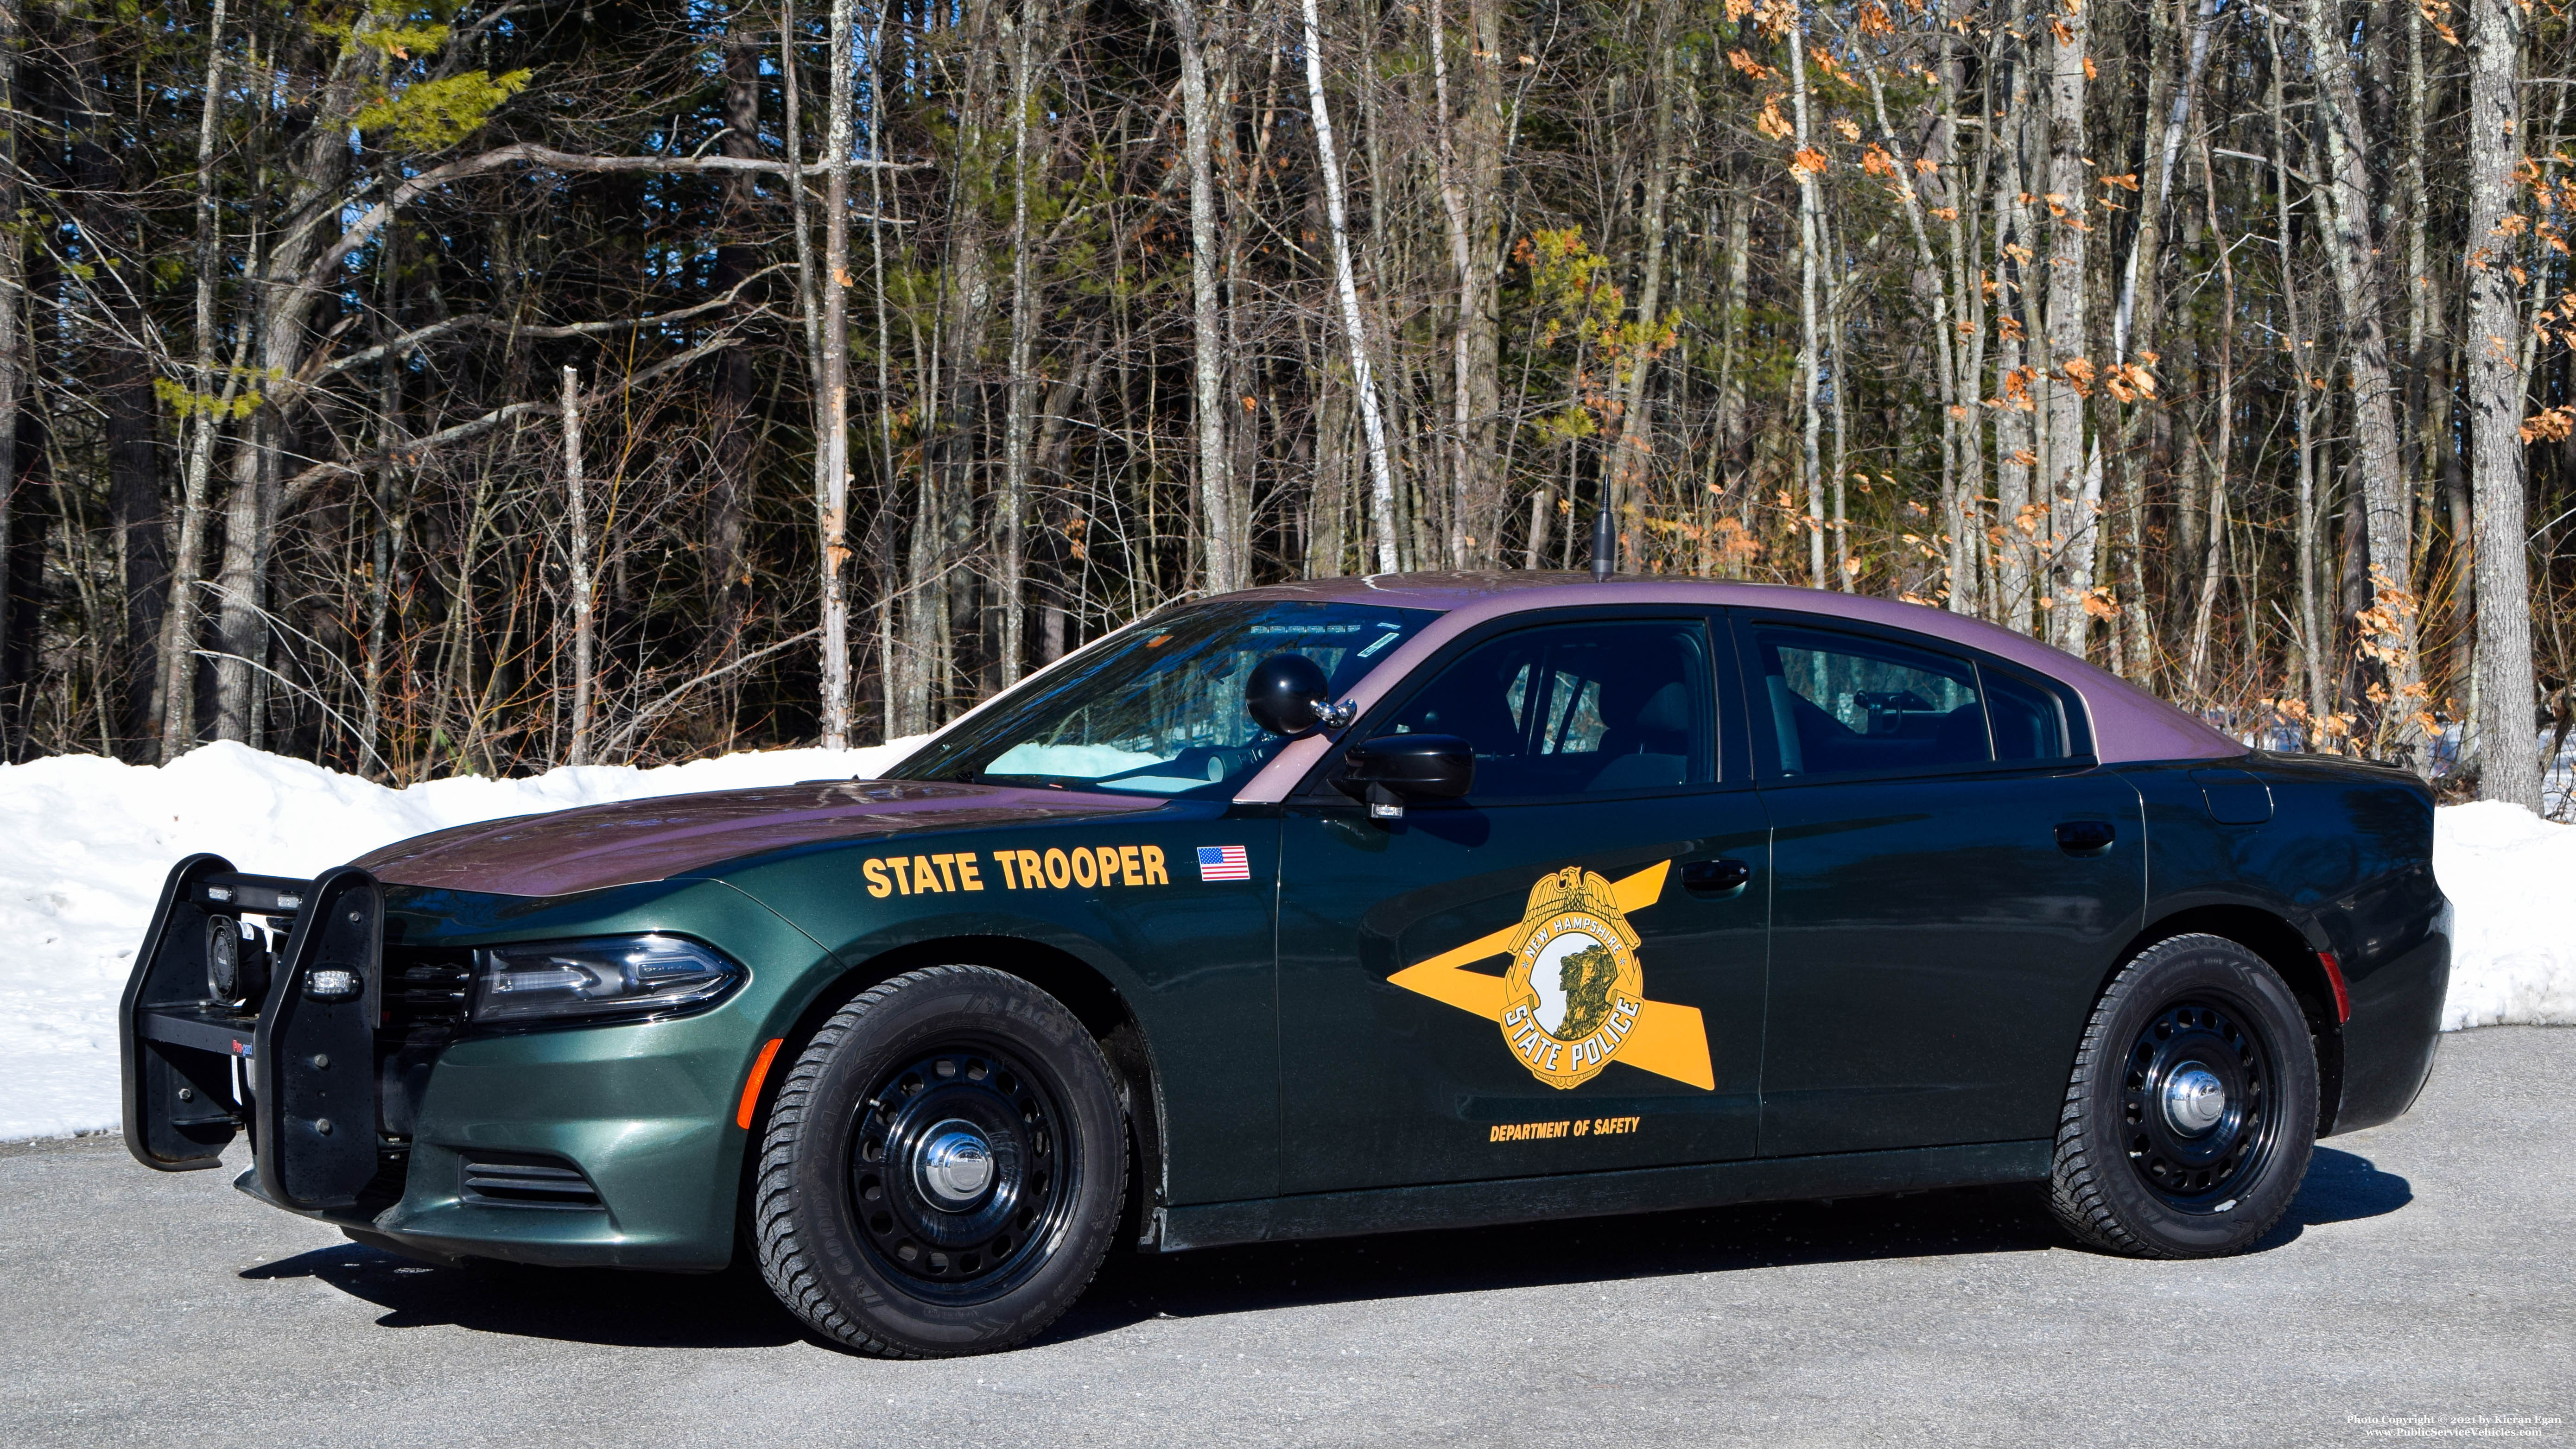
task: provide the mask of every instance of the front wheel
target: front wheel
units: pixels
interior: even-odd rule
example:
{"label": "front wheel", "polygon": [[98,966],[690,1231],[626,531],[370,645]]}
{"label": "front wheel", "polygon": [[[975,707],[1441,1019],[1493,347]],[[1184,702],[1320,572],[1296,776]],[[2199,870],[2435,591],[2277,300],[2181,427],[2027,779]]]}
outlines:
{"label": "front wheel", "polygon": [[984,967],[948,966],[910,972],[864,992],[825,1022],[782,1081],[762,1145],[754,1215],[762,1271],[778,1298],[819,1332],[859,1350],[887,1357],[947,1356],[1007,1348],[1040,1332],[1081,1296],[1104,1258],[1118,1219],[1126,1178],[1124,1122],[1108,1067],[1092,1037],[1064,1006],[1029,982]]}
{"label": "front wheel", "polygon": [[2150,946],[2120,971],[2097,1004],[2083,1039],[2061,1115],[2051,1178],[2051,1210],[2074,1237],[2101,1250],[2149,1258],[2210,1257],[2243,1251],[2272,1227],[2292,1202],[2307,1172],[2319,1109],[2315,1052],[2304,1012],[2269,964],[2238,943],[2210,935],[2185,935]]}

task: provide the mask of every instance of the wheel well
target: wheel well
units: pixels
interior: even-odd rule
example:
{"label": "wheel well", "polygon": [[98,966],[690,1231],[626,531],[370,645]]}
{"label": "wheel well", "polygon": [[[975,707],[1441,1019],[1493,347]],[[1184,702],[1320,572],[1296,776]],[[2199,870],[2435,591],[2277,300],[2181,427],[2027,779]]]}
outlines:
{"label": "wheel well", "polygon": [[[936,965],[976,965],[1004,972],[1037,985],[1068,1008],[1098,1042],[1115,1076],[1133,1135],[1131,1181],[1125,1230],[1150,1231],[1158,1221],[1148,1206],[1162,1204],[1165,1179],[1163,1113],[1159,1081],[1141,1025],[1117,989],[1093,966],[1058,948],[1014,936],[969,936],[917,942],[876,955],[829,983],[803,1011],[779,1054],[792,1060],[835,1011],[863,992],[904,972]],[[759,1109],[764,1119],[783,1061]],[[746,1175],[756,1171],[757,1150],[747,1154]]]}
{"label": "wheel well", "polygon": [[2315,1044],[2319,1073],[2320,1137],[2330,1132],[2340,1099],[2343,1058],[2342,1030],[2335,1011],[2333,989],[2322,963],[2297,928],[2281,917],[2259,907],[2209,904],[2166,915],[2141,932],[2117,958],[2120,966],[2159,941],[2186,934],[2208,934],[2234,941],[2261,956],[2278,973],[2300,1004]]}

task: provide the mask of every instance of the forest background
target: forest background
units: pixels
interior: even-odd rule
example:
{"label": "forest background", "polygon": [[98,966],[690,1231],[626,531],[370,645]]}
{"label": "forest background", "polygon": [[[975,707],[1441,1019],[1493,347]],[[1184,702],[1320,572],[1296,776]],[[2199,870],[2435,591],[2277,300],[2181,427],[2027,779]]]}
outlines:
{"label": "forest background", "polygon": [[1173,600],[1286,578],[1399,570],[1584,567],[1604,508],[1623,572],[1777,581],[1895,596],[1983,616],[2082,654],[2267,746],[2366,754],[2532,806],[2576,719],[2576,291],[2571,18],[2551,0],[1626,0],[923,0],[893,8],[635,0],[0,0],[0,744],[9,760],[70,751],[164,761],[207,739],[236,740],[391,781],[919,734],[1099,633]]}

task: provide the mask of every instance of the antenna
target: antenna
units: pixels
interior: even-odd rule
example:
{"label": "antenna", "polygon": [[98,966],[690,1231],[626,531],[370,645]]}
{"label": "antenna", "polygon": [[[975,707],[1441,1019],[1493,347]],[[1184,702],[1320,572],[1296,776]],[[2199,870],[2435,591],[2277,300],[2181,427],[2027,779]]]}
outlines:
{"label": "antenna", "polygon": [[1617,548],[1611,492],[1611,481],[1606,470],[1600,484],[1600,499],[1594,522],[1592,542],[1591,571],[1595,583],[1606,581],[1616,571]]}

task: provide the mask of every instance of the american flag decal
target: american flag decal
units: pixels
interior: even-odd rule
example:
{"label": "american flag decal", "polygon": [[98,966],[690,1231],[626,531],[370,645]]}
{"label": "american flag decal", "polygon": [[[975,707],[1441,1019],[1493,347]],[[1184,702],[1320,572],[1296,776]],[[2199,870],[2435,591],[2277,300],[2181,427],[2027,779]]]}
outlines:
{"label": "american flag decal", "polygon": [[1246,848],[1239,845],[1203,846],[1196,848],[1199,877],[1202,882],[1250,881],[1250,874]]}

